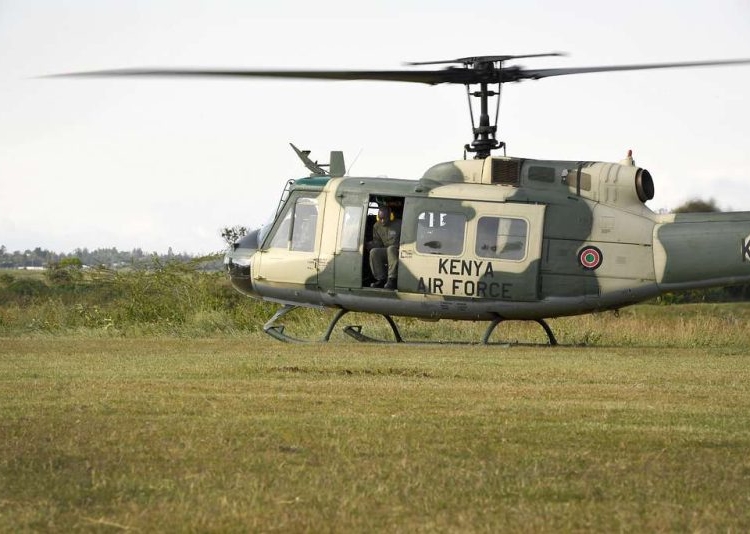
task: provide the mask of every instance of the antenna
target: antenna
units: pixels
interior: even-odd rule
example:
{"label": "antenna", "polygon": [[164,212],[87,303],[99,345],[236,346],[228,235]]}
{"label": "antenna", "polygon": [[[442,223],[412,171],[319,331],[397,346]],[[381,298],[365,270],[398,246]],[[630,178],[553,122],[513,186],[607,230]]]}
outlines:
{"label": "antenna", "polygon": [[354,159],[349,167],[346,172],[345,175],[349,176],[352,169],[356,163],[361,154],[363,150],[361,147]]}

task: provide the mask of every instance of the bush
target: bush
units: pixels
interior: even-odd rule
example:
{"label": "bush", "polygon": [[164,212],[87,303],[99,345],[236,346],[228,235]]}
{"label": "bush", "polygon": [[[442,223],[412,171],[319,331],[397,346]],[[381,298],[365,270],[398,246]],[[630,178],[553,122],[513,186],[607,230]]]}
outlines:
{"label": "bush", "polygon": [[83,270],[74,265],[56,265],[49,269],[46,278],[48,283],[39,278],[17,278],[6,274],[0,280],[0,325],[2,332],[63,332],[82,329],[97,330],[108,334],[141,333],[179,335],[208,335],[219,332],[256,331],[270,313],[263,305],[265,313],[260,323],[254,310],[256,303],[234,291],[230,286],[224,272],[203,272],[204,262],[215,262],[214,256],[190,264],[154,261],[150,267],[116,271],[104,268]]}
{"label": "bush", "polygon": [[82,267],[82,262],[78,257],[61,259],[59,262],[54,262],[48,265],[46,272],[47,278],[52,285],[73,285],[83,280]]}
{"label": "bush", "polygon": [[47,295],[49,287],[43,281],[35,278],[14,278],[2,289],[2,293],[5,298],[2,300],[28,300],[32,298]]}

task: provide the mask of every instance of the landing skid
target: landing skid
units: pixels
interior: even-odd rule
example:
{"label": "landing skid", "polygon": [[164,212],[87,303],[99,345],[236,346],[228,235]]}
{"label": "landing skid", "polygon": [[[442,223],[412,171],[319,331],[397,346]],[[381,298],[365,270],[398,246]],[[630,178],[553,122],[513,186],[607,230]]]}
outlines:
{"label": "landing skid", "polygon": [[[386,340],[382,340],[362,334],[362,325],[351,325],[344,328],[344,333],[356,340],[362,342],[389,342]],[[389,324],[392,330],[396,343],[402,343],[403,339],[396,324],[392,318],[388,315],[383,314],[383,316]],[[340,310],[332,321],[324,338],[324,341],[328,341],[335,325],[341,317],[346,314],[349,310]]]}
{"label": "landing skid", "polygon": [[[533,320],[540,325],[545,331],[548,337],[550,346],[557,346],[558,343],[552,331],[547,322],[543,319],[538,319]],[[506,320],[502,318],[495,318],[492,322],[488,327],[484,334],[482,341],[482,344],[489,344],[489,339],[491,335],[494,330],[500,323]]]}
{"label": "landing skid", "polygon": [[[263,327],[264,332],[282,342],[305,342],[306,340],[299,339],[286,334],[284,325],[274,324],[282,317],[299,307],[294,305],[283,305]],[[368,336],[362,333],[363,325],[350,325],[343,328],[343,333],[360,342],[393,342]],[[339,309],[331,321],[321,341],[328,342],[337,324],[343,316],[350,312],[345,309]],[[482,344],[489,345],[489,339],[495,328],[507,319],[495,318],[485,331],[482,340]],[[550,346],[556,346],[558,343],[549,325],[542,319],[533,320],[542,327],[547,335]],[[397,325],[390,315],[382,314],[391,328],[396,343],[404,342]]]}
{"label": "landing skid", "polygon": [[[264,332],[278,340],[285,342],[304,342],[304,340],[293,337],[286,334],[284,325],[277,325],[275,322],[298,307],[293,305],[283,305],[263,327]],[[352,325],[344,328],[344,332],[351,337],[358,341],[365,342],[389,342],[391,341],[378,339],[362,334],[362,325]],[[325,343],[329,341],[337,322],[350,310],[340,309],[330,323],[322,339]],[[390,315],[383,314],[393,333],[396,342],[401,343],[403,339],[395,322]]]}
{"label": "landing skid", "polygon": [[299,339],[286,335],[284,331],[284,325],[275,325],[275,320],[276,321],[290,312],[298,308],[298,306],[290,305],[285,305],[279,309],[263,327],[264,332],[270,335],[279,341],[288,342],[304,342],[304,340]]}

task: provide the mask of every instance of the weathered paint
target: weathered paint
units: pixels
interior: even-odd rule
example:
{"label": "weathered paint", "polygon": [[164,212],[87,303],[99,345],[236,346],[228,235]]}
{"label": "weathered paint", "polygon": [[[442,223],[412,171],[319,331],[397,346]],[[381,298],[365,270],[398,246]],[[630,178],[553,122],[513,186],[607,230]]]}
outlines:
{"label": "weathered paint", "polygon": [[750,263],[747,256],[747,235],[750,230],[750,211],[729,213],[677,214],[661,217],[654,229],[655,259],[658,285],[665,291],[722,285],[745,283],[750,276]]}
{"label": "weathered paint", "polygon": [[[663,216],[652,213],[643,203],[654,192],[649,174],[631,164],[489,158],[482,160],[447,162],[434,166],[419,180],[371,178],[315,178],[298,180],[292,188],[288,201],[270,232],[277,231],[285,213],[300,195],[317,199],[318,213],[314,249],[307,251],[268,246],[269,240],[258,250],[239,248],[228,255],[234,285],[247,294],[278,302],[437,319],[441,318],[490,320],[498,316],[523,320],[582,313],[632,304],[668,290],[750,282],[750,213]],[[398,292],[362,287],[366,254],[364,238],[369,203],[374,197],[404,199]],[[527,229],[525,254],[511,260],[483,257],[474,249],[481,217],[504,217],[524,220]],[[466,222],[460,250],[445,251],[442,247],[420,251],[417,245],[417,219],[422,213],[459,214]],[[581,252],[588,249],[599,251],[595,269],[581,262]],[[356,240],[347,234],[354,225],[350,215],[360,209]]]}

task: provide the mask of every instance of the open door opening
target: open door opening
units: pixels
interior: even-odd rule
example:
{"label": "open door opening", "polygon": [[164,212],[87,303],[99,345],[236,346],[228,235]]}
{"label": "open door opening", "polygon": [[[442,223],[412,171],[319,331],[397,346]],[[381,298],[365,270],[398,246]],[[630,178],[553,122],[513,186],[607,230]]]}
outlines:
{"label": "open door opening", "polygon": [[398,281],[398,266],[404,203],[404,197],[376,195],[370,195],[368,202],[368,208],[365,226],[365,244],[362,262],[362,286],[368,288],[396,290]]}

